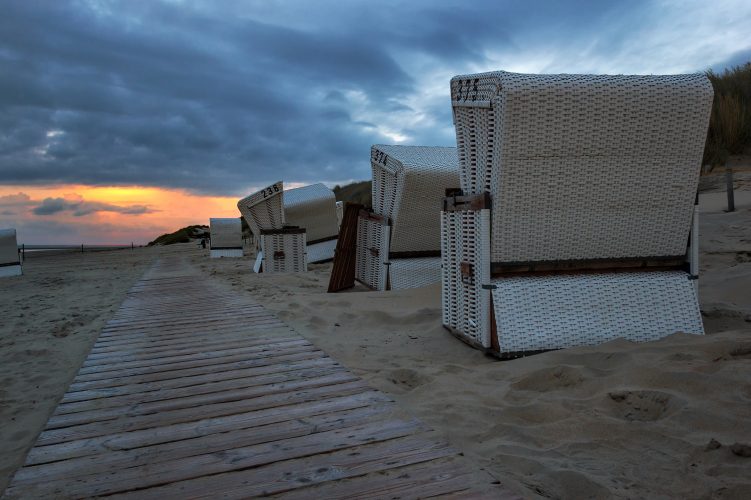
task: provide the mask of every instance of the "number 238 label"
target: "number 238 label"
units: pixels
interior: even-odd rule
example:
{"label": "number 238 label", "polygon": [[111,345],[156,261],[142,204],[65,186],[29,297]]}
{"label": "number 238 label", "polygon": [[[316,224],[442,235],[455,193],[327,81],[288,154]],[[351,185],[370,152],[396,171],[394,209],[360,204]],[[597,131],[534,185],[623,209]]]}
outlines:
{"label": "number 238 label", "polygon": [[262,190],[263,195],[264,199],[274,195],[275,194],[279,193],[281,190],[278,182],[275,184],[267,187]]}

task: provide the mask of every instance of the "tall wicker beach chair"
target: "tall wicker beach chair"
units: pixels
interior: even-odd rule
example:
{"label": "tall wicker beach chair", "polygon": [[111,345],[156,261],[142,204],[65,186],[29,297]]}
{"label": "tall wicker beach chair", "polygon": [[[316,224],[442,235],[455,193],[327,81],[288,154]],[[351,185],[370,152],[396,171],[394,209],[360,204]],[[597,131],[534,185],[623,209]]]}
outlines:
{"label": "tall wicker beach chair", "polygon": [[447,188],[456,187],[459,181],[459,175],[456,148],[441,147],[375,145],[371,149],[372,185],[372,212],[361,211],[358,223],[356,269],[356,279],[372,289],[381,290],[412,288],[439,282],[441,277],[440,208]]}
{"label": "tall wicker beach chair", "polygon": [[19,255],[15,229],[0,229],[0,277],[4,277],[17,276],[22,274],[22,267]]}
{"label": "tall wicker beach chair", "polygon": [[235,257],[243,257],[243,243],[241,221],[239,218],[210,218],[210,258]]}
{"label": "tall wicker beach chair", "polygon": [[238,208],[245,219],[254,235],[258,235],[258,254],[254,270],[269,272],[306,272],[308,263],[323,262],[333,258],[338,230],[336,214],[335,196],[332,191],[322,184],[316,184],[284,191],[282,182],[280,181],[238,202]]}
{"label": "tall wicker beach chair", "polygon": [[702,335],[703,327],[697,299],[698,257],[698,212],[695,203],[700,167],[714,89],[704,75],[645,76],[535,75],[496,72],[453,77],[451,95],[461,174],[461,195],[446,198],[442,214],[443,322],[456,336],[475,346],[505,357],[527,352],[599,343],[621,337],[638,342],[656,339],[680,331]]}

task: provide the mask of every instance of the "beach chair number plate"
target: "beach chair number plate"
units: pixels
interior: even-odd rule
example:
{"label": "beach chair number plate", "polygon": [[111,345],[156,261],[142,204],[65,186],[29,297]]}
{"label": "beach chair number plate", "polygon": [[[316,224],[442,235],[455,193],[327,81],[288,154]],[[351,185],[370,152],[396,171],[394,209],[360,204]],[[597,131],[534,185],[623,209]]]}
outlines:
{"label": "beach chair number plate", "polygon": [[265,199],[277,193],[279,193],[279,186],[278,184],[274,184],[263,189],[263,195],[264,199]]}
{"label": "beach chair number plate", "polygon": [[387,154],[383,152],[378,150],[374,150],[372,154],[372,160],[375,162],[385,166],[387,162],[388,158]]}

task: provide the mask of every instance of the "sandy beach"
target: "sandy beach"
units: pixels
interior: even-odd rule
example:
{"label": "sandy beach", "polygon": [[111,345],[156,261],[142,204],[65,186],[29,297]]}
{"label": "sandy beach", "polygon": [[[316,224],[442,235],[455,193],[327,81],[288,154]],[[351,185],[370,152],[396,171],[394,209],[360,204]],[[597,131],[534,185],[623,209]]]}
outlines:
{"label": "sandy beach", "polygon": [[256,275],[251,272],[252,258],[211,260],[196,243],[157,248],[33,257],[27,261],[24,276],[0,281],[0,310],[5,319],[0,330],[0,407],[2,451],[0,458],[0,489],[5,487],[67,387],[104,324],[124,298],[125,292],[157,256],[183,255],[200,270],[203,279],[258,300],[299,332],[374,386],[392,396],[400,406],[441,433],[475,465],[524,497],[578,498],[641,497],[746,498],[751,486],[751,292],[751,188],[741,182],[736,193],[736,213],[724,213],[725,193],[714,189],[702,194],[700,294],[707,336],[676,334],[655,343],[639,344],[618,340],[600,346],[571,349],[500,362],[462,344],[441,327],[440,286],[386,293],[372,292],[360,286],[340,294],[325,294],[331,264],[313,265],[305,275]]}

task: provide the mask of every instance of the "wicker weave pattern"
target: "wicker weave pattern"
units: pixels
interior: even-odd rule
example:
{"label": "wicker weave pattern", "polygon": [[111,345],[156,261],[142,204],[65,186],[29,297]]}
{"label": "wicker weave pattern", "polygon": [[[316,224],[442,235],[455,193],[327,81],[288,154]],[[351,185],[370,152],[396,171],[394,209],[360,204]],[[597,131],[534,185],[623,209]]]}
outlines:
{"label": "wicker weave pattern", "polygon": [[634,341],[646,341],[655,340],[679,331],[696,334],[703,334],[702,320],[693,283],[684,271],[669,272],[638,272],[497,278],[492,282],[496,287],[492,294],[497,321],[501,353],[542,350],[596,344],[622,337]]}
{"label": "wicker weave pattern", "polygon": [[307,241],[315,241],[331,237],[337,236],[338,230],[335,195],[331,189],[327,188],[324,184],[320,183],[292,189],[284,191],[284,206],[285,222],[290,225],[306,228]]}
{"label": "wicker weave pattern", "polygon": [[389,272],[391,290],[396,290],[414,288],[430,285],[441,281],[441,259],[437,257],[394,259],[390,261]]}
{"label": "wicker weave pattern", "polygon": [[[481,287],[490,281],[490,209],[475,211],[442,212],[442,226],[444,246],[442,250],[442,282],[443,322],[457,333],[464,336],[472,343],[486,347],[490,347],[490,292]],[[462,274],[462,263],[471,267],[467,276]]]}
{"label": "wicker weave pattern", "polygon": [[646,257],[684,254],[713,94],[711,85],[704,75],[648,76],[528,75],[501,72],[455,77],[450,84],[462,173],[461,184],[466,193],[491,192],[493,201],[492,262],[520,262],[571,259]]}
{"label": "wicker weave pattern", "polygon": [[211,249],[219,248],[226,249],[242,249],[243,243],[241,222],[239,218],[210,218],[210,223]]}
{"label": "wicker weave pattern", "polygon": [[440,219],[439,214],[446,188],[459,187],[459,171],[456,148],[415,146],[373,145],[371,149],[371,165],[373,176],[372,189],[373,211],[392,221],[390,252],[419,251],[437,251],[440,247]]}
{"label": "wicker weave pattern", "polygon": [[388,275],[388,267],[385,262],[389,246],[389,227],[365,217],[360,217],[358,221],[357,249],[356,268],[355,276],[358,281],[378,291],[385,291],[387,287]]}
{"label": "wicker weave pattern", "polygon": [[18,248],[16,234],[16,229],[0,229],[0,265],[5,264],[17,263],[19,261]]}
{"label": "wicker weave pattern", "polygon": [[280,229],[285,225],[284,202],[283,183],[280,181],[239,201],[237,205],[240,212],[248,224],[253,234],[257,237],[260,233],[260,229]]}
{"label": "wicker weave pattern", "polygon": [[290,233],[268,234],[261,236],[261,243],[263,254],[263,271],[267,273],[280,273],[303,272],[307,272],[306,252],[305,254],[306,242],[306,236],[304,232],[302,233]]}

